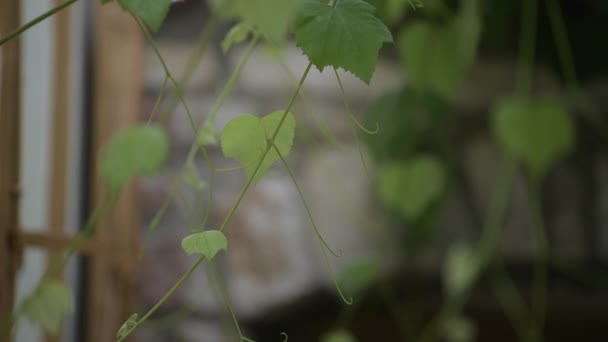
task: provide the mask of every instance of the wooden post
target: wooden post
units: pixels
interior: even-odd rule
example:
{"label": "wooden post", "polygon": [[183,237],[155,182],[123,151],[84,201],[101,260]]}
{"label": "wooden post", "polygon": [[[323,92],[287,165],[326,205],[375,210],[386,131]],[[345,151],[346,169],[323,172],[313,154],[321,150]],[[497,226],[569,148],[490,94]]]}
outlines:
{"label": "wooden post", "polygon": [[[0,86],[1,91],[0,96],[0,322],[4,322],[12,312],[15,290],[14,286],[16,271],[21,253],[12,238],[18,226],[18,218],[20,139],[20,48],[19,39],[14,39],[1,47],[2,63]],[[0,4],[0,37],[4,37],[19,27],[20,11],[19,0],[2,0]],[[4,336],[0,336],[1,341]]]}
{"label": "wooden post", "polygon": [[[105,187],[100,183],[98,160],[100,150],[114,133],[123,128],[134,125],[138,121],[140,114],[143,49],[143,35],[134,19],[126,13],[114,2],[104,6],[96,5],[95,18],[95,41],[93,59],[94,74],[93,115],[93,140],[92,149],[94,163],[93,206],[98,207],[102,202],[106,193]],[[94,240],[112,244],[111,253],[93,256],[89,269],[89,291],[87,337],[87,342],[103,342],[115,340],[117,330],[130,315],[134,309],[134,297],[136,293],[136,266],[140,224],[135,187],[132,185],[124,189],[118,201],[97,227]]]}

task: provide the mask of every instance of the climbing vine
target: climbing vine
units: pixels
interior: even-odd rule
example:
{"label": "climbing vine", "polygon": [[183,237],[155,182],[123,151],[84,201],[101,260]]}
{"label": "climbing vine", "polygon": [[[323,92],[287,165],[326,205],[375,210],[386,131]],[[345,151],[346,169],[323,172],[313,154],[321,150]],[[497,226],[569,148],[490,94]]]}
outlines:
{"label": "climbing vine", "polygon": [[[161,122],[181,104],[195,137],[181,171],[171,184],[171,189],[149,224],[146,240],[155,230],[180,187],[189,187],[209,197],[201,219],[190,224],[191,234],[182,239],[183,252],[199,258],[147,312],[133,313],[116,333],[116,341],[123,341],[151,317],[200,265],[206,262],[217,286],[240,341],[253,341],[242,332],[229,296],[214,261],[217,254],[231,250],[224,232],[251,186],[258,182],[272,165],[280,164],[289,176],[306,212],[337,294],[345,304],[343,324],[356,308],[354,299],[378,278],[380,266],[377,260],[355,260],[337,276],[332,269],[332,258],[343,255],[325,240],[310,210],[306,199],[286,159],[291,152],[300,115],[292,108],[299,96],[309,103],[302,89],[311,69],[326,70],[335,75],[361,162],[380,202],[389,210],[413,227],[428,230],[430,219],[449,190],[451,170],[445,158],[430,150],[417,149],[425,120],[415,116],[416,108],[424,107],[432,122],[440,122],[450,104],[458,97],[464,77],[476,59],[482,34],[482,4],[477,0],[462,0],[456,9],[446,5],[442,1],[284,0],[208,0],[213,14],[184,76],[179,81],[167,66],[151,34],[162,26],[173,0],[115,0],[122,8],[133,16],[156,55],[165,75],[157,100],[146,122],[118,132],[102,150],[100,171],[107,188],[107,196],[71,246],[52,269],[61,269],[67,259],[93,231],[98,220],[114,203],[124,186],[135,177],[156,174],[168,159],[169,138]],[[472,339],[474,327],[463,311],[464,304],[483,274],[495,275],[497,291],[522,340],[531,336],[542,340],[548,267],[551,254],[542,217],[539,189],[548,171],[571,152],[576,142],[573,119],[566,105],[558,99],[533,96],[532,86],[538,7],[537,0],[528,0],[521,7],[521,30],[516,87],[511,95],[496,104],[491,112],[491,129],[505,155],[477,244],[453,244],[447,252],[442,276],[446,301],[436,315],[421,332],[420,340],[436,339],[440,336],[465,336],[464,340]],[[299,77],[290,74],[296,88],[284,107],[270,113],[243,113],[230,121],[218,136],[215,123],[219,110],[234,87],[254,48],[261,42],[274,46],[286,43],[291,35],[310,62]],[[522,167],[530,179],[537,257],[533,285],[533,300],[530,309],[510,282],[496,250],[508,204],[514,173]],[[233,72],[201,125],[196,125],[183,93],[184,85],[218,25],[224,22],[234,22],[220,45],[224,54],[235,45],[248,43],[245,54]],[[359,122],[352,111],[338,72],[340,68],[368,84],[372,80],[381,47],[392,43],[408,76],[408,85],[381,95],[368,114],[368,122]],[[62,283],[45,276],[36,288],[16,309],[0,332],[0,336],[11,333],[13,323],[20,314],[39,324],[50,334],[59,331],[63,315],[72,309],[70,290]],[[234,204],[219,226],[211,227],[209,221],[217,173],[242,172],[248,177]],[[582,95],[572,66],[560,12],[555,0],[547,0],[547,12],[559,46],[560,58],[575,94]],[[0,40],[0,45],[18,37],[24,31],[78,0],[69,0]],[[238,161],[238,168],[218,169],[209,156],[208,148],[219,146],[225,158]],[[344,324],[325,335],[324,341],[353,341],[354,337]],[[399,14],[419,10],[427,15],[414,18],[394,36],[389,26],[403,19]],[[360,137],[362,132],[379,167],[377,176],[369,172]],[[208,179],[201,179],[193,161],[201,153],[211,172]],[[331,132],[320,121],[320,128],[330,144],[336,144]],[[587,100],[588,118],[598,120],[597,110]],[[517,314],[532,317],[527,325],[518,324]],[[173,88],[169,105],[162,106],[168,87]],[[386,288],[386,306],[395,306]],[[279,337],[287,342],[288,334],[284,332]],[[400,309],[394,307],[390,310],[397,316]],[[103,5],[113,0],[99,0]]]}

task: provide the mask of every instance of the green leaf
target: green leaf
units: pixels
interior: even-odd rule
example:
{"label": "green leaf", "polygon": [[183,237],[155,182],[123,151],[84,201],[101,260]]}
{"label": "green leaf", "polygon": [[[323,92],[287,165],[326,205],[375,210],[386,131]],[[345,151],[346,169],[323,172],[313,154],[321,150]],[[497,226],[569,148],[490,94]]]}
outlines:
{"label": "green leaf", "polygon": [[469,245],[458,244],[450,246],[447,252],[443,273],[444,286],[447,294],[453,296],[461,295],[471,287],[477,279],[479,274],[481,261],[477,254]]}
{"label": "green leaf", "polygon": [[227,241],[223,233],[217,230],[209,230],[189,235],[182,240],[182,248],[188,255],[197,254],[204,256],[211,261],[220,250],[227,251]]}
{"label": "green leaf", "polygon": [[494,111],[493,122],[495,134],[499,142],[510,156],[523,162],[535,177],[542,177],[550,167],[568,154],[574,145],[575,137],[575,131],[572,125],[571,119],[566,109],[560,103],[547,99],[528,101],[521,99],[512,99],[501,102]]}
{"label": "green leaf", "polygon": [[299,12],[295,22],[295,33],[297,45],[302,49],[312,63],[321,71],[327,66],[331,66],[349,71],[366,83],[369,83],[375,68],[379,50],[385,42],[392,42],[392,37],[390,32],[386,27],[373,13],[376,8],[362,0],[342,0],[335,7],[322,0],[305,0],[304,4]]}
{"label": "green leaf", "polygon": [[167,14],[172,0],[118,0],[124,10],[128,11],[144,22],[154,31],[158,30],[163,22]]}
{"label": "green leaf", "polygon": [[334,329],[323,335],[321,339],[321,342],[356,342],[357,340],[355,336],[348,330],[344,329]]}
{"label": "green leaf", "polygon": [[216,11],[222,15],[236,17],[249,26],[253,28],[267,39],[274,42],[279,42],[285,39],[288,29],[292,22],[298,9],[303,1],[301,0],[234,0],[230,2],[223,0],[212,0],[211,4]]}
{"label": "green leaf", "polygon": [[379,196],[385,205],[392,209],[397,210],[405,217],[411,220],[415,220],[427,210],[440,196],[444,190],[446,181],[445,171],[441,163],[435,158],[431,156],[421,156],[407,162],[395,162],[384,167],[381,171],[378,177],[378,188]]}
{"label": "green leaf", "polygon": [[197,136],[197,140],[199,144],[207,146],[217,145],[218,142],[217,137],[217,129],[214,123],[209,121],[206,121]]}
{"label": "green leaf", "polygon": [[251,28],[249,25],[242,23],[238,23],[229,30],[221,44],[221,47],[224,54],[226,54],[234,44],[238,44],[244,41],[251,32]]}
{"label": "green leaf", "polygon": [[366,289],[376,281],[378,276],[380,265],[379,261],[374,258],[364,258],[366,259],[355,260],[345,267],[339,275],[338,282],[341,286],[343,293],[347,296],[354,296],[360,293]]}
{"label": "green leaf", "polygon": [[[284,111],[276,111],[260,119],[250,114],[244,114],[237,117],[230,121],[223,130],[221,137],[221,145],[224,155],[228,158],[234,158],[242,165],[247,175],[251,178],[267,147],[269,138],[271,139],[283,116]],[[283,157],[286,158],[290,151],[293,143],[295,127],[295,119],[291,113],[287,113],[284,121],[274,141],[275,146],[277,147]],[[261,178],[265,172],[279,157],[274,148],[271,147],[252,181],[255,182]]]}
{"label": "green leaf", "polygon": [[169,148],[169,140],[163,128],[155,125],[148,126],[138,126],[121,131],[114,135],[102,152],[101,159],[101,173],[107,182],[112,192],[117,192],[122,188],[131,177],[150,174],[158,170],[162,165],[167,157]]}
{"label": "green leaf", "polygon": [[419,89],[428,89],[434,91],[448,99],[453,99],[458,93],[463,78],[468,68],[474,61],[480,34],[480,26],[478,16],[468,13],[456,17],[443,26],[435,26],[423,21],[416,21],[409,25],[399,34],[398,47],[402,62],[409,80],[413,86]]}
{"label": "green leaf", "polygon": [[123,338],[137,323],[138,318],[138,314],[136,313],[129,317],[127,321],[125,321],[118,331],[116,335],[117,339]]}
{"label": "green leaf", "polygon": [[72,299],[70,289],[61,282],[57,281],[43,281],[33,293],[24,300],[23,305],[23,311],[26,316],[31,322],[39,324],[43,327],[45,331],[53,335],[57,335],[61,327],[64,314],[71,312],[72,308]]}

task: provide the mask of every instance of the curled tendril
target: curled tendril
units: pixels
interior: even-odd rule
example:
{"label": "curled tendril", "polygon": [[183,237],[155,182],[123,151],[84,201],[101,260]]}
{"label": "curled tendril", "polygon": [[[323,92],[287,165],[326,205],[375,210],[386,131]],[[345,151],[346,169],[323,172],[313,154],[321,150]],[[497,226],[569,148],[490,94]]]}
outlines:
{"label": "curled tendril", "polygon": [[283,338],[282,342],[287,342],[288,340],[288,334],[284,332],[281,332],[280,336]]}

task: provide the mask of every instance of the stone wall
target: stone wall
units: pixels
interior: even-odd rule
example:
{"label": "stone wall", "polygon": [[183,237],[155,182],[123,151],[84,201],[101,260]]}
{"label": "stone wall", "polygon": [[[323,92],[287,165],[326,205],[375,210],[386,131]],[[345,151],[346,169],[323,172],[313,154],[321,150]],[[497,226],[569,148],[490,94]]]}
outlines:
{"label": "stone wall", "polygon": [[[403,246],[395,242],[394,223],[377,201],[363,169],[336,81],[332,73],[313,69],[293,110],[297,121],[296,141],[288,162],[294,172],[318,226],[332,248],[343,251],[344,257],[330,260],[337,273],[352,257],[377,256],[386,262],[388,272],[400,263]],[[226,230],[230,248],[217,262],[238,316],[247,321],[320,289],[332,287],[314,232],[295,187],[280,163],[276,164],[258,184],[251,188]],[[454,141],[464,181],[453,186],[440,213],[438,239],[414,266],[431,273],[439,270],[446,247],[457,241],[477,241],[502,156],[486,126],[489,106],[513,88],[513,64],[491,60],[479,63],[471,73],[453,114],[455,124],[474,128]],[[582,146],[580,138],[576,153],[551,173],[543,191],[547,221],[554,250],[567,262],[584,262],[596,257],[605,262],[608,257],[608,165],[604,144],[592,139]],[[142,265],[140,304],[144,309],[152,306],[195,260],[181,251],[180,240],[190,232],[188,218],[202,219],[207,203],[208,192],[184,189],[169,208],[159,227],[146,241]],[[203,265],[160,310],[161,317],[187,317],[171,329],[164,327],[162,321],[146,325],[139,335],[142,341],[221,341],[224,337],[224,303],[209,281],[209,269]],[[284,108],[296,83],[267,48],[258,47],[249,61],[237,85],[220,111],[217,120],[219,134],[229,120],[240,114],[249,113],[260,116]],[[225,57],[215,48],[208,52],[194,75],[185,95],[197,123],[202,122],[229,75],[243,56],[244,48],[238,46]],[[179,173],[194,137],[185,111],[181,108],[171,115],[168,126],[172,141],[171,161],[161,176],[141,180],[144,217],[149,222],[169,191],[171,179]],[[528,184],[520,172],[516,178],[499,252],[508,262],[529,263],[534,252],[530,223]],[[376,96],[405,82],[401,68],[392,58],[381,58],[369,87],[347,73],[340,74],[355,115],[361,117]],[[209,228],[217,228],[233,205],[246,179],[241,171],[217,174]],[[151,110],[164,78],[163,71],[152,50],[148,48],[145,61],[145,116]],[[158,40],[160,49],[174,75],[180,75],[193,46],[190,41]],[[286,67],[298,78],[308,61],[296,47],[289,47],[281,54]],[[536,93],[559,95],[563,92],[551,73],[539,69],[536,79]],[[326,142],[314,116],[325,122],[338,141],[335,146]],[[219,148],[211,148],[211,158],[221,167],[234,167],[235,163],[224,159]],[[209,168],[201,157],[194,163],[203,180],[209,180]],[[582,124],[578,136],[589,134],[590,128]],[[373,174],[374,166],[370,156],[365,155]]]}

